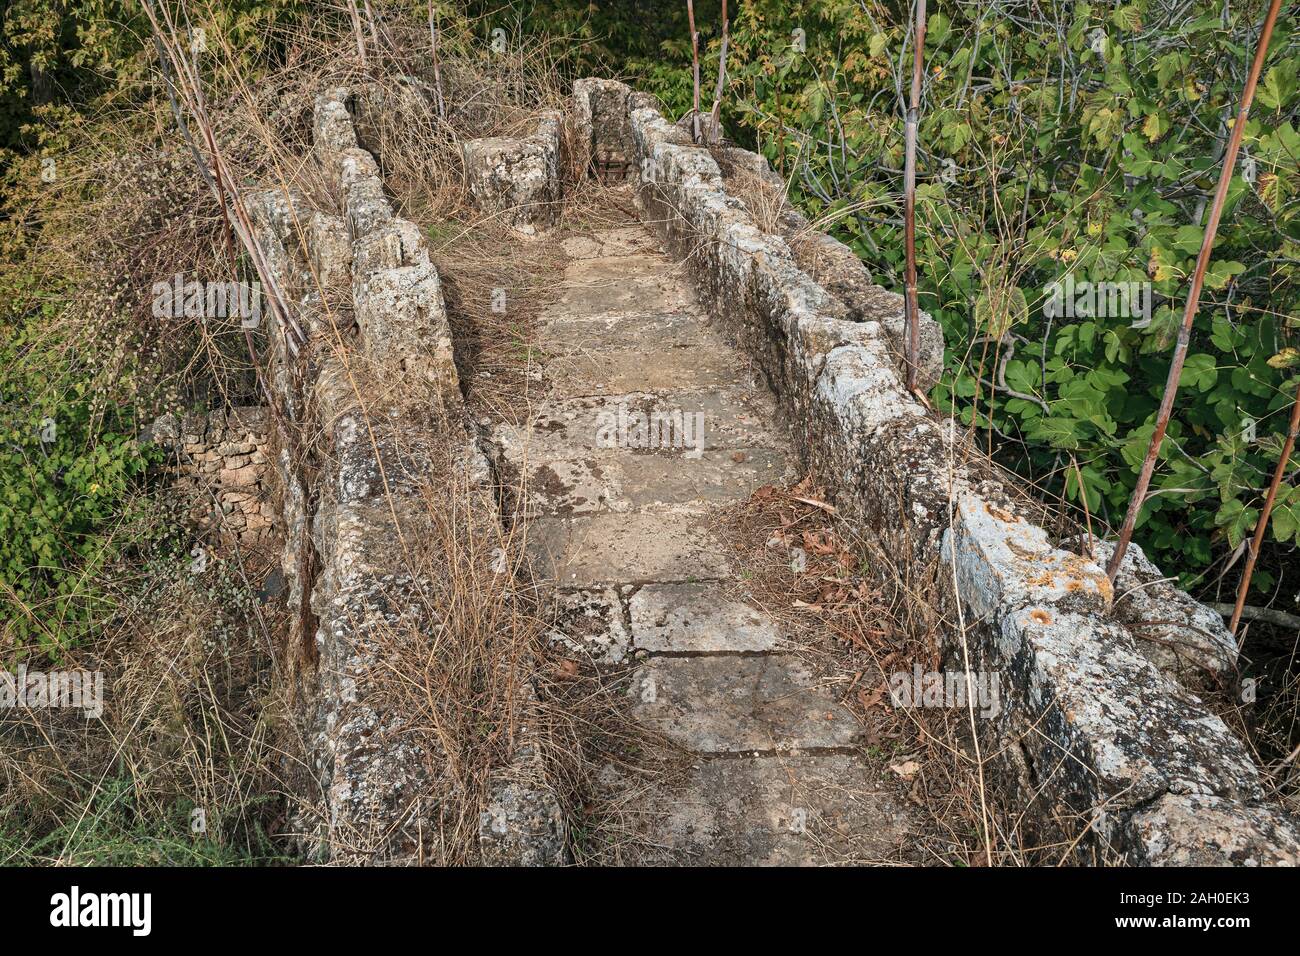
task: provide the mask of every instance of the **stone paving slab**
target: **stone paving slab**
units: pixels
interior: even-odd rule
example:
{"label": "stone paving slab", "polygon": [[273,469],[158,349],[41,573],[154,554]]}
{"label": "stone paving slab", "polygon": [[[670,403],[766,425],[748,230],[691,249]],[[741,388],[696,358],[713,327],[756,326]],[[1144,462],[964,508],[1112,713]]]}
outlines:
{"label": "stone paving slab", "polygon": [[649,251],[658,252],[658,247],[653,237],[641,225],[630,225],[598,230],[590,234],[571,237],[564,240],[561,245],[567,255],[576,260],[628,255]]}
{"label": "stone paving slab", "polygon": [[637,349],[591,351],[554,357],[545,363],[545,373],[551,385],[553,396],[558,398],[599,394],[622,394],[636,389],[667,393],[680,390],[695,391],[743,381],[748,375],[748,365],[731,351],[696,349],[647,348]]}
{"label": "stone paving slab", "polygon": [[606,313],[632,310],[667,312],[686,310],[695,307],[695,298],[687,283],[672,275],[657,275],[625,277],[613,271],[620,260],[600,260],[608,271],[603,273],[598,264],[586,271],[582,283],[563,287],[555,301],[547,307],[546,314],[566,314],[596,316]]}
{"label": "stone paving slab", "polygon": [[592,588],[616,584],[664,581],[684,581],[725,577],[731,572],[725,550],[697,515],[633,513],[534,519],[528,523],[528,553],[533,562],[534,574],[563,588]]}
{"label": "stone paving slab", "polygon": [[873,779],[856,754],[819,754],[750,759],[705,759],[696,764],[683,791],[662,795],[646,813],[653,818],[649,842],[655,847],[644,862],[702,866],[775,865],[798,866],[893,862],[907,839],[908,815],[880,781]]}
{"label": "stone paving slab", "polygon": [[653,508],[675,503],[682,505],[719,505],[744,501],[761,486],[783,482],[794,474],[795,464],[783,451],[766,448],[742,448],[733,450],[704,451],[699,458],[659,455],[630,455],[618,463],[624,475],[622,497],[633,508]]}
{"label": "stone paving slab", "polygon": [[584,316],[558,315],[546,322],[541,331],[547,350],[555,356],[605,349],[674,349],[716,344],[717,336],[696,316],[682,312],[659,312],[647,311],[638,313],[617,313],[595,318]]}
{"label": "stone paving slab", "polygon": [[[775,411],[770,399],[742,386],[729,386],[700,392],[680,391],[669,393],[637,392],[615,395],[543,400],[534,408],[526,428],[499,422],[493,429],[493,438],[511,459],[539,461],[581,457],[583,453],[602,449],[637,452],[681,450],[658,446],[671,445],[672,430],[666,439],[663,422],[681,422],[682,445],[688,436],[695,445],[694,429],[698,422],[703,424],[703,449],[788,448],[774,424]],[[637,427],[640,423],[649,424],[652,415],[660,422],[657,440]],[[686,435],[687,416],[691,416],[691,435]],[[654,443],[654,448],[637,447]]]}
{"label": "stone paving slab", "polygon": [[633,644],[637,649],[662,653],[705,652],[755,652],[776,650],[780,642],[779,630],[766,614],[744,603],[728,597],[714,584],[645,585],[633,595],[629,601]]}
{"label": "stone paving slab", "polygon": [[599,664],[619,664],[625,659],[630,641],[623,615],[622,604],[616,589],[611,587],[600,590],[562,591],[557,594],[548,638],[574,652],[588,654]]}
{"label": "stone paving slab", "polygon": [[546,397],[533,406],[525,426],[495,425],[491,434],[505,481],[523,484],[528,548],[534,575],[557,586],[549,639],[574,658],[616,669],[635,652],[639,662],[626,677],[628,715],[695,756],[685,780],[615,781],[644,791],[640,835],[646,863],[716,865],[865,863],[894,860],[906,836],[906,817],[857,751],[862,728],[798,658],[780,653],[782,634],[771,618],[729,594],[730,552],[711,529],[719,507],[742,502],[760,487],[794,481],[798,469],[769,391],[754,379],[749,365],[709,324],[680,268],[663,257],[642,227],[630,226],[565,239],[562,247],[571,258],[557,299],[542,315]]}
{"label": "stone paving slab", "polygon": [[572,515],[645,510],[687,512],[701,512],[714,505],[743,501],[761,486],[784,482],[794,474],[793,464],[781,451],[754,449],[707,451],[697,458],[679,454],[633,454],[623,450],[597,452],[580,459],[519,462],[506,458],[514,473],[526,467],[528,508],[531,514]]}
{"label": "stone paving slab", "polygon": [[777,655],[652,658],[638,669],[628,693],[634,697],[633,714],[677,744],[697,754],[764,752],[796,749],[841,748],[854,744],[862,730],[849,712],[815,684],[811,673],[795,658]]}
{"label": "stone paving slab", "polygon": [[[678,277],[682,271],[679,265],[655,252],[583,258],[571,262],[565,272],[563,287],[570,288],[609,284],[612,277],[616,284],[624,284],[630,280],[639,279],[671,280],[672,285],[686,285],[686,291],[690,292],[689,283],[684,283]],[[667,289],[667,282],[657,280],[654,286]]]}

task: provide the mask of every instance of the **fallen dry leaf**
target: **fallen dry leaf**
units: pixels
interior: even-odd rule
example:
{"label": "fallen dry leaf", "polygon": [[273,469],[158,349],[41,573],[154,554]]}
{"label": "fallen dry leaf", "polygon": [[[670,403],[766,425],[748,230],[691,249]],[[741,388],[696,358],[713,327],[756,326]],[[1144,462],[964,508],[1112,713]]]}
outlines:
{"label": "fallen dry leaf", "polygon": [[886,685],[882,684],[872,691],[862,688],[857,693],[859,702],[864,709],[870,709],[880,702],[883,698],[886,690]]}
{"label": "fallen dry leaf", "polygon": [[908,781],[920,771],[921,765],[916,760],[906,760],[897,764],[891,765],[889,769],[894,772],[901,778]]}

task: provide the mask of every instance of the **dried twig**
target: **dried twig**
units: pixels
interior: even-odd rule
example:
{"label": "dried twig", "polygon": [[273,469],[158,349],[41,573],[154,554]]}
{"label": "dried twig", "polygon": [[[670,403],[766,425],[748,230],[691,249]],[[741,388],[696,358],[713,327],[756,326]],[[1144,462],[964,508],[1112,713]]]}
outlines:
{"label": "dried twig", "polygon": [[440,69],[439,46],[439,32],[434,1],[430,0],[428,7],[428,22],[431,40],[431,55],[435,97],[435,105],[437,113],[440,119],[446,119],[446,111]]}
{"label": "dried twig", "polygon": [[727,0],[723,0],[721,12],[722,27],[720,55],[714,103],[711,109],[708,134],[710,145],[716,145],[721,141],[720,114],[726,76],[726,65],[729,40],[729,23],[727,9]]}
{"label": "dried twig", "polygon": [[1252,575],[1262,544],[1272,510],[1300,429],[1300,386],[1298,386],[1286,437],[1249,547],[1247,561],[1238,589],[1236,602],[1229,626],[1229,631],[1235,635],[1243,610]]}
{"label": "dried twig", "polygon": [[367,54],[359,9],[355,0],[347,0],[347,6],[354,33],[359,61],[362,69],[368,68]]}
{"label": "dried twig", "polygon": [[1208,605],[1223,616],[1234,616],[1234,627],[1237,620],[1241,618],[1262,621],[1280,627],[1300,630],[1300,616],[1290,614],[1276,609],[1240,604],[1215,603]]}

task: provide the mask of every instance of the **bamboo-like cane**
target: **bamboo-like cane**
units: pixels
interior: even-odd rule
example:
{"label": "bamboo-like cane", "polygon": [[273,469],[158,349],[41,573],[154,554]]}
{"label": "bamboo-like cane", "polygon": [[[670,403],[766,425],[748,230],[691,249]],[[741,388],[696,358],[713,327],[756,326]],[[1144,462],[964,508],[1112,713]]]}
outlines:
{"label": "bamboo-like cane", "polygon": [[721,11],[722,28],[720,56],[714,102],[710,114],[709,133],[710,145],[717,145],[721,140],[720,127],[720,114],[726,76],[726,65],[729,40],[729,22],[727,8],[727,0],[723,0]]}
{"label": "bamboo-like cane", "polygon": [[347,0],[347,6],[353,29],[360,65],[365,70],[368,66],[364,36],[359,9],[355,0]]}
{"label": "bamboo-like cane", "polygon": [[446,111],[440,72],[439,45],[439,31],[437,23],[434,0],[429,0],[428,9],[428,22],[431,38],[431,52],[435,94],[435,106],[440,119],[446,119]]}
{"label": "bamboo-like cane", "polygon": [[698,34],[695,21],[693,0],[687,0],[688,18],[688,24],[691,36],[693,59],[693,99],[692,122],[692,138],[694,143],[699,143],[701,138],[700,115],[700,68]]}
{"label": "bamboo-like cane", "polygon": [[1247,118],[1282,0],[1272,0],[1263,24],[1253,62],[1243,92],[1240,106],[1223,159],[1220,176],[1197,261],[1153,434],[1115,547],[1106,570],[1109,579],[1113,584],[1133,534],[1137,518],[1144,503],[1161,445],[1167,430],[1190,340],[1190,336],[1226,195],[1232,178]]}
{"label": "bamboo-like cane", "polygon": [[1259,516],[1247,558],[1247,562],[1239,586],[1235,604],[1229,627],[1230,633],[1235,635],[1244,607],[1250,582],[1263,540],[1272,509],[1300,430],[1300,387],[1298,385],[1287,434],[1263,507]]}
{"label": "bamboo-like cane", "polygon": [[363,8],[372,43],[378,53],[382,48],[376,18],[370,0],[363,0]]}
{"label": "bamboo-like cane", "polygon": [[906,347],[906,383],[909,391],[915,390],[919,348],[919,320],[917,300],[917,279],[915,241],[915,197],[916,157],[926,23],[926,0],[916,0],[914,39],[914,57],[909,108],[906,119],[905,134],[905,236],[906,265],[905,269],[907,342]]}

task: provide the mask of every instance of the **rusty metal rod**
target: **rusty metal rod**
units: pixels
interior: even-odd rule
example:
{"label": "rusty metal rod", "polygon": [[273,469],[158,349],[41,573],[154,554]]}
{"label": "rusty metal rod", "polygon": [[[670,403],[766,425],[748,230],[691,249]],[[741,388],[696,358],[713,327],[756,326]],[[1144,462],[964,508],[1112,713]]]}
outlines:
{"label": "rusty metal rod", "polygon": [[1144,503],[1161,445],[1169,424],[1203,284],[1228,188],[1232,179],[1248,113],[1267,52],[1271,35],[1282,0],[1273,0],[1263,24],[1252,66],[1245,85],[1240,106],[1222,162],[1221,173],[1197,261],[1153,434],[1116,545],[1106,569],[1109,580],[1113,584],[1133,534],[1137,518]]}

